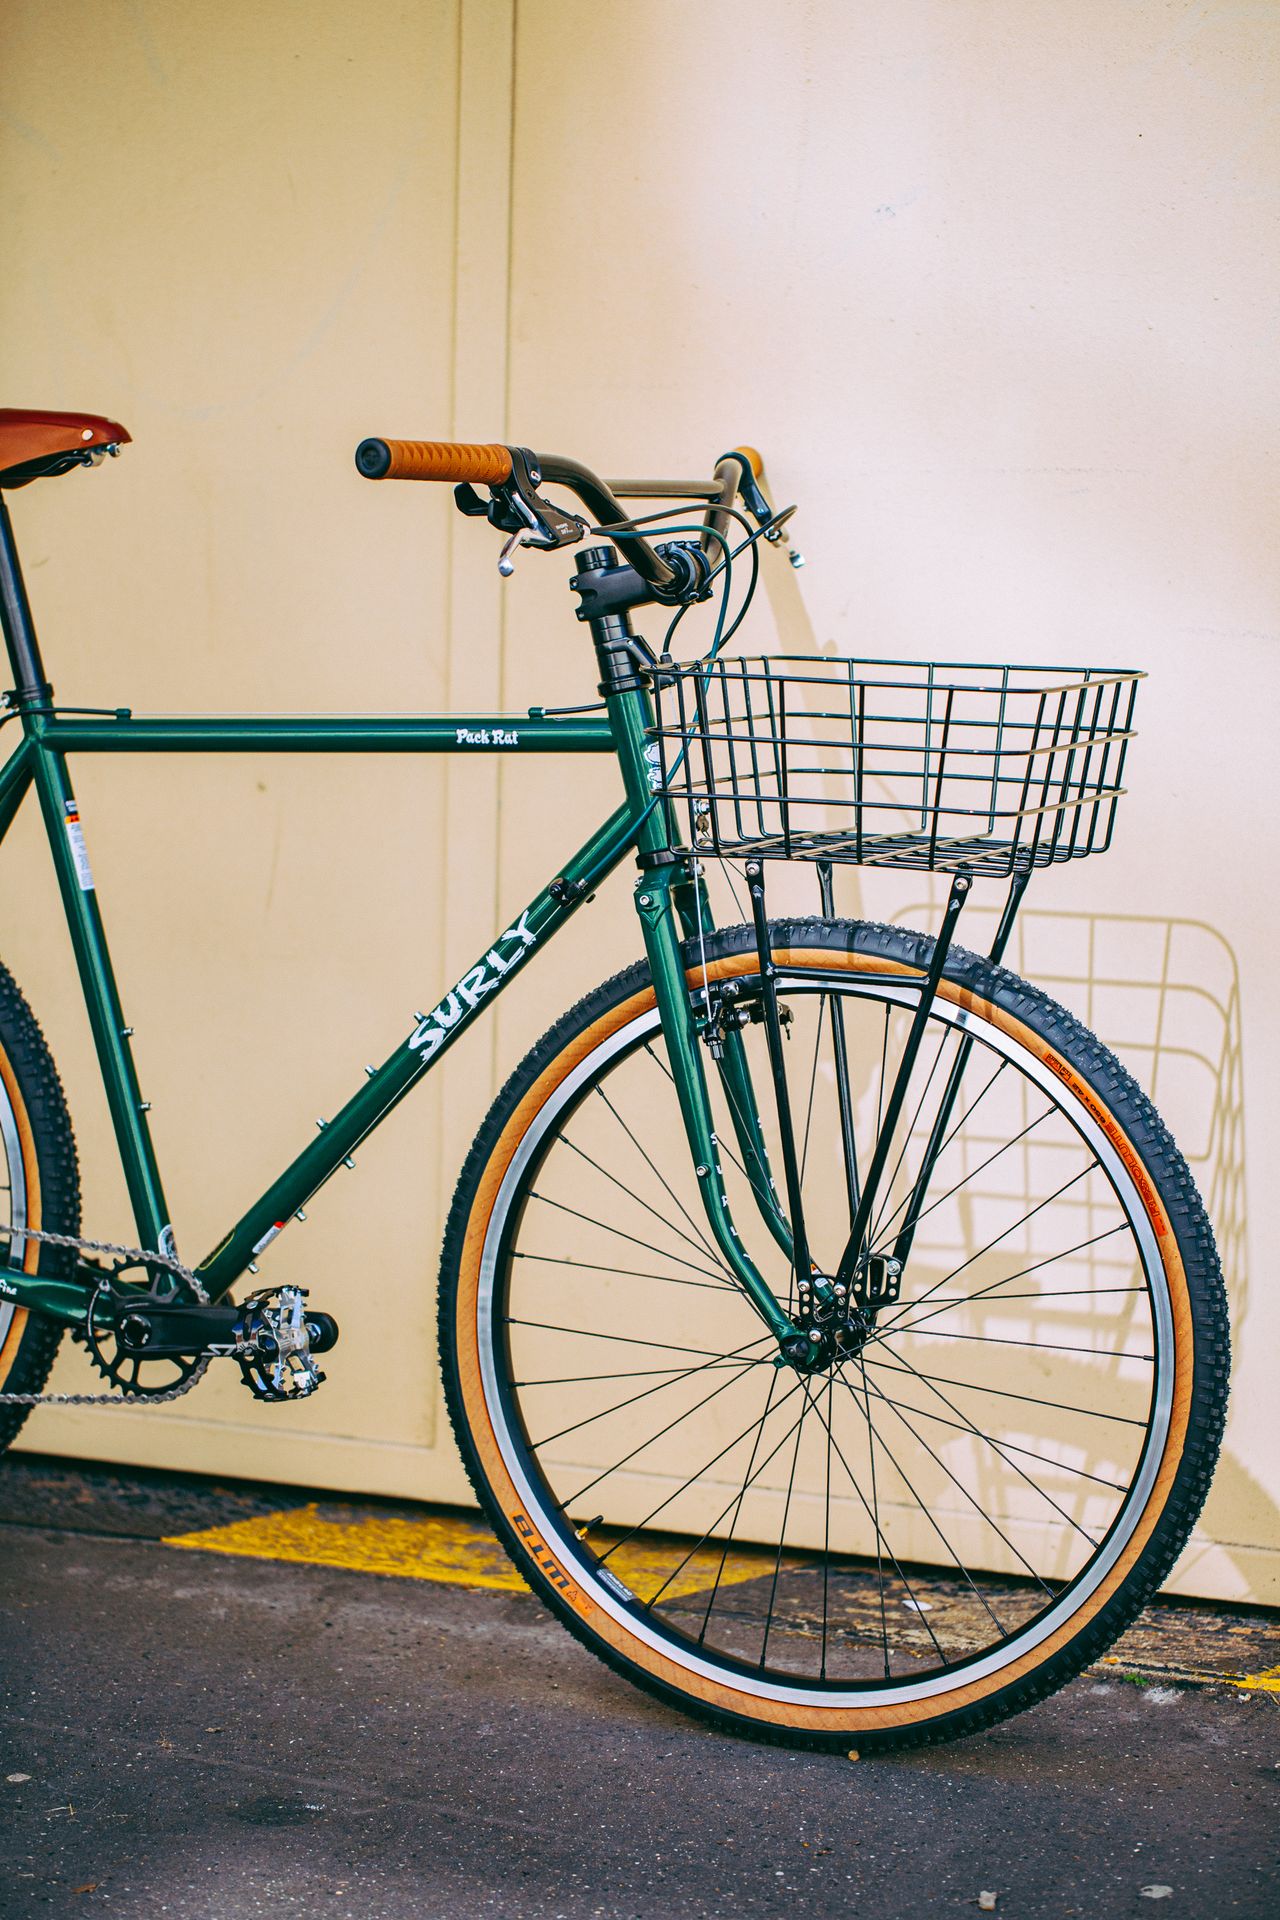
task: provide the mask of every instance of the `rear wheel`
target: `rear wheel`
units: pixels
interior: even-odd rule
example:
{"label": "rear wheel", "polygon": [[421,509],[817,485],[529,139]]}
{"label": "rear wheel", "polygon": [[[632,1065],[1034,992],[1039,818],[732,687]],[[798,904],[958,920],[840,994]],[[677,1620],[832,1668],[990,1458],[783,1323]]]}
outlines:
{"label": "rear wheel", "polygon": [[[1185,1165],[1156,1114],[1122,1066],[1063,1009],[1005,971],[957,950],[949,959],[890,1158],[872,1243],[888,1254],[911,1208],[916,1228],[899,1301],[883,1309],[863,1350],[804,1377],[787,1366],[717,1253],[696,1190],[646,967],[634,967],[579,1003],[530,1052],[494,1105],[460,1179],[444,1244],[441,1347],[450,1410],[476,1493],[532,1588],[607,1663],[663,1698],[755,1736],[817,1746],[907,1744],[972,1731],[1044,1697],[1106,1648],[1160,1584],[1185,1541],[1207,1491],[1225,1414],[1228,1329],[1212,1234]],[[932,946],[925,937],[860,923],[780,922],[772,928],[811,1249],[830,1273],[848,1234],[850,1171],[839,1118],[834,1032],[845,1036],[856,1166],[866,1167]],[[728,1114],[716,1120],[735,1223],[781,1300],[794,1300],[794,1276],[759,1221]],[[738,982],[737,1006],[758,1005],[758,964],[750,931],[730,928],[706,944],[706,975]],[[914,1186],[943,1087],[964,1035],[973,1045],[927,1191]],[[769,1088],[761,1027],[743,1029],[757,1090]],[[702,985],[704,956],[686,952],[691,989]]]}
{"label": "rear wheel", "polygon": [[[63,1330],[55,1323],[27,1311],[5,1296],[5,1268],[34,1271],[42,1253],[36,1242],[10,1237],[10,1227],[29,1227],[76,1235],[80,1224],[79,1180],[75,1145],[62,1089],[45,1041],[27,1003],[8,972],[0,966],[0,1244],[0,1393],[39,1393],[46,1380]],[[0,1404],[0,1452],[12,1442],[31,1409]],[[45,1248],[42,1269],[52,1274],[73,1267],[73,1254]]]}

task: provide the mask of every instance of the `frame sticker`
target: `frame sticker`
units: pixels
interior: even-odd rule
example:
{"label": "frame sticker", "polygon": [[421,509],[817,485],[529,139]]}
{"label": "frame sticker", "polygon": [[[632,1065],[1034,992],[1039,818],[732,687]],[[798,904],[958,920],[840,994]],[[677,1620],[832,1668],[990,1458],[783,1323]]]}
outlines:
{"label": "frame sticker", "polygon": [[86,891],[94,890],[95,885],[88,855],[77,800],[69,799],[65,802],[66,828],[71,855],[81,890]]}

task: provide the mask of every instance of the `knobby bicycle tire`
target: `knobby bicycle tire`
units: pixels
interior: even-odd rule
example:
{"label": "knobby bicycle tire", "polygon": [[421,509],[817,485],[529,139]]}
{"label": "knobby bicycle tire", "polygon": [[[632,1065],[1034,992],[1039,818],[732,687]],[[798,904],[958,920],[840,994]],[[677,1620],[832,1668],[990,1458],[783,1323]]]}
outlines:
{"label": "knobby bicycle tire", "polygon": [[[1225,1417],[1228,1365],[1227,1307],[1212,1233],[1184,1159],[1130,1073],[1070,1013],[1012,974],[958,948],[949,955],[918,1077],[926,1087],[907,1122],[885,1207],[887,1246],[908,1198],[918,1224],[902,1292],[858,1360],[808,1387],[774,1363],[764,1331],[715,1258],[691,1183],[676,1185],[684,1147],[646,966],[632,966],[577,1003],[532,1049],[495,1100],[458,1180],[441,1256],[440,1339],[448,1409],[475,1493],[524,1579],[572,1633],[617,1672],[664,1700],[744,1735],[814,1748],[909,1746],[974,1732],[1046,1697],[1101,1654],[1156,1591],[1185,1543],[1209,1486]],[[865,1045],[851,1054],[862,1119],[871,1122],[933,946],[928,937],[874,924],[776,921],[771,941],[801,1074],[797,1124],[823,1196],[839,1188],[839,1164],[812,1129],[824,1032],[856,1015]],[[759,979],[753,932],[730,927],[684,955],[692,992],[732,979],[748,1011]],[[912,1165],[948,1062],[965,1034],[974,1059],[927,1196],[912,1195]],[[721,1121],[721,1152],[739,1171],[733,1217],[755,1254],[764,1238],[730,1129]],[[746,1468],[729,1394],[754,1410],[768,1390]],[[601,1437],[613,1421],[624,1430],[617,1462]],[[799,1425],[769,1426],[789,1393]],[[700,1397],[672,1419],[672,1390]],[[646,1083],[629,1117],[627,1088]]]}
{"label": "knobby bicycle tire", "polygon": [[[45,1040],[27,1002],[7,970],[0,965],[0,1234],[11,1224],[75,1235],[80,1229],[80,1201],[77,1153],[63,1090]],[[0,1392],[35,1393],[43,1389],[63,1331],[57,1323],[15,1305],[0,1294]],[[31,1409],[20,1406],[0,1406],[0,1452],[12,1443]],[[9,1265],[34,1272],[41,1251],[35,1242],[10,1241]],[[65,1250],[45,1249],[43,1265],[46,1272],[70,1271],[74,1257]]]}

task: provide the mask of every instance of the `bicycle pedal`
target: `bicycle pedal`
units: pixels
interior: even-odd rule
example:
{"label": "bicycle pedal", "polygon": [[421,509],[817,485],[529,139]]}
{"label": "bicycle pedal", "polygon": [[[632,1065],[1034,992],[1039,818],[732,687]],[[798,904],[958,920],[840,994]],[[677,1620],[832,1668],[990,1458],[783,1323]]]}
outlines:
{"label": "bicycle pedal", "polygon": [[253,1293],[243,1302],[237,1326],[236,1356],[244,1383],[256,1398],[272,1402],[309,1397],[325,1381],[325,1373],[315,1364],[315,1355],[329,1350],[338,1340],[338,1326],[332,1316],[305,1310],[306,1290],[286,1285]]}

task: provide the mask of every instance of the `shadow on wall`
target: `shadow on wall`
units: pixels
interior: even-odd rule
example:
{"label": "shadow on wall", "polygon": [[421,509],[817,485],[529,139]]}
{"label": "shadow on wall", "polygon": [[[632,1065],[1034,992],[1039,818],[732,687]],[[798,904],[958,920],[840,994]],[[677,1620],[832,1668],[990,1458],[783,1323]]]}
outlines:
{"label": "shadow on wall", "polygon": [[[1233,1332],[1238,1333],[1246,1318],[1248,1297],[1241,1030],[1238,969],[1233,950],[1217,932],[1203,923],[1161,917],[1057,912],[1028,909],[1021,914],[1005,957],[1007,965],[1066,1005],[1119,1056],[1151,1098],[1188,1161],[1213,1223],[1231,1298]],[[972,902],[965,944],[984,951],[994,934],[998,907]],[[929,927],[937,911],[917,902],[895,917],[904,925]]]}
{"label": "shadow on wall", "polygon": [[[1169,1126],[1196,1180],[1215,1232],[1228,1289],[1233,1341],[1239,1342],[1248,1314],[1247,1216],[1239,974],[1234,951],[1218,932],[1204,923],[1157,916],[1074,913],[1027,909],[1021,914],[1005,957],[1007,965],[1069,1007],[1127,1065]],[[1280,1539],[1280,1511],[1229,1451],[1225,1449],[1214,1486],[1223,1511],[1250,1513],[1254,1540],[1215,1542],[1240,1568],[1245,1593],[1251,1591],[1256,1577],[1253,1555],[1259,1545]],[[999,906],[972,902],[965,944],[984,952],[994,935]],[[918,900],[893,917],[902,925],[929,928],[937,923],[937,907]]]}

